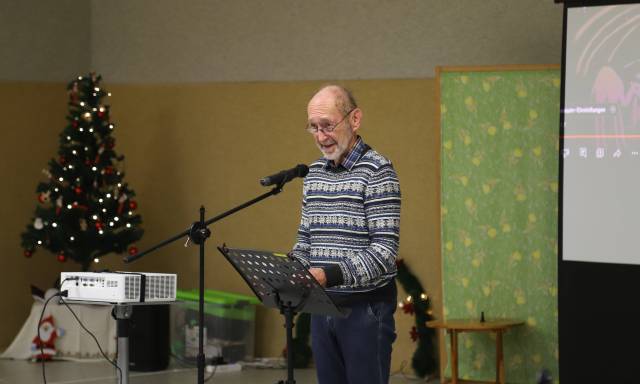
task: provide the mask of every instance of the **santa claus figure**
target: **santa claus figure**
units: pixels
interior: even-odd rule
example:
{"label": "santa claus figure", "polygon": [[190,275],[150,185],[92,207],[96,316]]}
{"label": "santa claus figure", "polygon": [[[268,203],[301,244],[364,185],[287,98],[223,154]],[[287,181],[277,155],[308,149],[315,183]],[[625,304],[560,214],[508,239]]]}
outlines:
{"label": "santa claus figure", "polygon": [[63,335],[64,331],[60,328],[56,328],[54,322],[53,318],[50,314],[48,317],[42,319],[39,326],[39,335],[36,335],[32,342],[31,347],[32,358],[35,360],[50,360],[55,356],[57,352],[55,348],[55,340]]}

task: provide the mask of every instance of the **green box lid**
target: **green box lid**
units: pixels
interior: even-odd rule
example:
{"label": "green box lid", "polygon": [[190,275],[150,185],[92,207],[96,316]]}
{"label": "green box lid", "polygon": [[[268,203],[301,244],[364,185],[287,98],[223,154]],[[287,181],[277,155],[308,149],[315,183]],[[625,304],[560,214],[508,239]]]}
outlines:
{"label": "green box lid", "polygon": [[[254,296],[248,296],[240,294],[226,292],[208,289],[206,289],[204,293],[204,302],[209,303],[234,306],[240,304],[244,304],[243,302],[250,304],[258,304],[261,302]],[[190,290],[176,290],[176,299],[187,301],[193,301],[197,302],[199,299],[199,291],[195,289]]]}
{"label": "green box lid", "polygon": [[[255,316],[255,304],[260,303],[257,298],[244,295],[213,290],[205,290],[204,296],[205,304],[205,313],[217,317],[229,319],[253,321]],[[184,307],[198,311],[199,292],[196,290],[176,290],[176,299],[183,301]]]}

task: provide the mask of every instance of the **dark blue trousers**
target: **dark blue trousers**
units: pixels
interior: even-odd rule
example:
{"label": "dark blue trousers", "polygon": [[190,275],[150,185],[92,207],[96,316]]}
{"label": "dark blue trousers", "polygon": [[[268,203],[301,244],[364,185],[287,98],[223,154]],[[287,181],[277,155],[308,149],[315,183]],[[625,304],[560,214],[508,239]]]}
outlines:
{"label": "dark blue trousers", "polygon": [[350,305],[351,312],[347,318],[337,318],[329,316],[313,315],[311,319],[311,326],[312,346],[319,384],[387,384],[389,380],[392,344],[396,338],[394,316],[397,302],[393,302],[361,302]]}

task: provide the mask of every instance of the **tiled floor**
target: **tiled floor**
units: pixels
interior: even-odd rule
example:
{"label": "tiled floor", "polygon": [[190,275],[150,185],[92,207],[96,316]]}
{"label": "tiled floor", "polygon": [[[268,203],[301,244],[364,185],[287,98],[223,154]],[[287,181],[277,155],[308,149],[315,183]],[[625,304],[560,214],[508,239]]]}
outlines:
{"label": "tiled floor", "polygon": [[[114,368],[106,362],[79,362],[57,361],[46,364],[46,378],[48,384],[117,384]],[[217,372],[206,384],[229,384],[264,383],[273,384],[286,379],[286,371],[281,369],[267,369],[245,368],[241,372],[223,373]],[[32,384],[43,383],[41,364],[15,360],[0,360],[0,384]],[[130,372],[129,384],[170,384],[197,383],[197,372],[195,368],[180,366],[173,367],[165,371],[145,373],[139,372]],[[309,384],[316,383],[315,370],[311,369],[301,369],[295,371],[295,381],[299,384]],[[405,376],[401,374],[394,374],[389,384],[418,383],[426,381]],[[437,384],[437,381],[430,381],[429,384]],[[205,378],[209,376],[206,372]]]}

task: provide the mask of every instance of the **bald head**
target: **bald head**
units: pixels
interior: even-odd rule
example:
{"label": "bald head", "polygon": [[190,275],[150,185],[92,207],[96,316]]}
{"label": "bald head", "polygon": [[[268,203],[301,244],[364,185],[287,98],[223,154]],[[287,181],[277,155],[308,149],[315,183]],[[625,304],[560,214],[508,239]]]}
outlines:
{"label": "bald head", "polygon": [[357,103],[350,90],[339,85],[332,84],[324,86],[314,94],[310,102],[310,104],[319,100],[331,100],[341,114],[345,114],[357,108]]}

